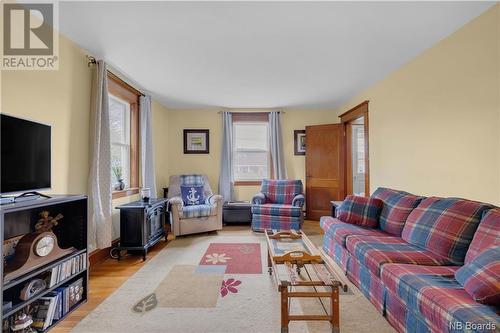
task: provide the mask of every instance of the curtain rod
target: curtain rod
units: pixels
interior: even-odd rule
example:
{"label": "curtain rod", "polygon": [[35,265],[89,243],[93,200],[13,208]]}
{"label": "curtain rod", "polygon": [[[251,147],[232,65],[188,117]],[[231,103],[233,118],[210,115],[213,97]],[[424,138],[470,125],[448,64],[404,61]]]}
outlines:
{"label": "curtain rod", "polygon": [[[259,111],[254,112],[242,111],[230,112],[232,111],[219,111],[218,114],[222,114],[222,113],[226,112],[234,114],[268,114],[274,111]],[[275,111],[276,112],[285,114],[287,112],[283,111]]]}
{"label": "curtain rod", "polygon": [[[135,87],[131,84],[122,78],[118,75],[114,73],[108,68],[107,71],[107,73],[115,77],[115,78],[120,80],[125,84],[136,91],[142,96],[146,96],[144,92],[143,92],[139,89]],[[97,62],[96,58],[90,55],[86,55],[87,61],[87,63],[89,67],[96,64]]]}

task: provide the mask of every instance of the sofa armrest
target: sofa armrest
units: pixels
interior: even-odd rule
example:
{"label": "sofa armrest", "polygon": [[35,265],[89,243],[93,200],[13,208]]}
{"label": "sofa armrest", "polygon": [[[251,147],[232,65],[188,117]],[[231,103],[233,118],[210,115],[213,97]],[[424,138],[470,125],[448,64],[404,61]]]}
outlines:
{"label": "sofa armrest", "polygon": [[216,194],[212,194],[205,199],[205,204],[211,205],[217,207],[217,206],[222,204],[223,200],[223,197],[220,195]]}
{"label": "sofa armrest", "polygon": [[174,209],[178,211],[176,212],[182,212],[184,204],[184,203],[181,197],[173,197],[168,200],[168,211],[172,212]]}
{"label": "sofa armrest", "polygon": [[265,195],[261,192],[260,192],[256,194],[255,194],[252,199],[251,203],[253,204],[260,205],[265,204],[266,200],[266,199]]}
{"label": "sofa armrest", "polygon": [[305,198],[303,194],[299,194],[295,196],[292,201],[292,205],[295,206],[301,207],[303,206],[305,202]]}

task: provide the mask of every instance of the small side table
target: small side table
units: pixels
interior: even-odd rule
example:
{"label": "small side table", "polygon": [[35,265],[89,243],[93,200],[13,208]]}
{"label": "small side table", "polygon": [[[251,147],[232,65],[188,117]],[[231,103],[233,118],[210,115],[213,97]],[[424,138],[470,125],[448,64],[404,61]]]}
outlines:
{"label": "small side table", "polygon": [[330,201],[331,205],[331,215],[332,217],[336,217],[336,210],[340,207],[343,202],[344,201]]}
{"label": "small side table", "polygon": [[223,206],[223,224],[238,223],[244,223],[251,224],[252,220],[252,216],[251,209],[252,206],[250,202],[242,201],[237,201],[233,202],[225,202]]}
{"label": "small side table", "polygon": [[167,233],[166,228],[167,214],[166,210],[167,200],[162,198],[156,199],[151,198],[147,203],[140,200],[115,207],[120,210],[120,242],[118,247],[112,249],[111,251],[116,252],[117,259],[120,260],[120,250],[135,251],[141,251],[144,262],[149,248],[153,246],[164,237],[167,242]]}

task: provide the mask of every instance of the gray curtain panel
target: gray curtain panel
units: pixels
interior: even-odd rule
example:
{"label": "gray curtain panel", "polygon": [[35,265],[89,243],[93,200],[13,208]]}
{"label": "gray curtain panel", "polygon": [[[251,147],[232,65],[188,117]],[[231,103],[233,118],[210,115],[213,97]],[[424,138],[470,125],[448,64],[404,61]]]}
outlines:
{"label": "gray curtain panel", "polygon": [[98,61],[92,68],[91,107],[90,146],[90,154],[91,162],[88,186],[88,230],[89,252],[94,250],[111,246],[112,236],[112,200],[111,177],[111,154],[110,131],[110,123],[108,105],[108,96],[107,73],[106,64],[102,61]]}
{"label": "gray curtain panel", "polygon": [[286,179],[287,177],[284,155],[283,146],[282,132],[281,119],[281,112],[269,112],[269,121],[270,143],[270,149],[272,161],[273,173],[275,179]]}
{"label": "gray curtain panel", "polygon": [[152,119],[151,98],[149,95],[140,97],[140,116],[141,138],[141,153],[142,187],[151,189],[151,197],[156,199],[157,195],[154,162],[154,154],[153,139]]}
{"label": "gray curtain panel", "polygon": [[219,194],[223,196],[224,201],[229,201],[233,200],[234,193],[233,174],[233,139],[232,116],[231,112],[222,112],[222,142],[221,163],[221,167],[219,181]]}

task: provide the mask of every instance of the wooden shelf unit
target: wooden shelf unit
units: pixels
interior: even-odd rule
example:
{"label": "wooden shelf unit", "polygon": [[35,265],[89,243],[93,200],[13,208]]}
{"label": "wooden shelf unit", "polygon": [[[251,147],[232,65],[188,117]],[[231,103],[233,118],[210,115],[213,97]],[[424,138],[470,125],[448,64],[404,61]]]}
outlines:
{"label": "wooden shelf unit", "polygon": [[[4,282],[4,269],[5,261],[0,267],[1,286],[0,299],[1,303],[8,301],[12,301],[12,307],[4,312],[2,307],[1,313],[2,323],[8,318],[57,288],[65,286],[72,282],[82,278],[84,292],[81,300],[76,304],[60,319],[54,322],[46,331],[50,330],[69,314],[81,305],[86,302],[88,293],[88,270],[87,225],[87,197],[82,195],[69,195],[65,196],[54,196],[50,198],[10,204],[0,206],[0,233],[2,237],[2,245],[0,249],[1,258],[4,258],[4,241],[16,237],[36,231],[34,227],[39,218],[40,211],[49,211],[50,217],[60,214],[64,216],[52,230],[57,237],[59,245],[63,248],[75,248],[74,252],[35,268],[20,276]],[[19,298],[19,294],[23,287],[31,280],[35,278],[43,278],[50,275],[54,267],[81,254],[85,254],[86,264],[84,268],[27,300],[23,301]]]}

